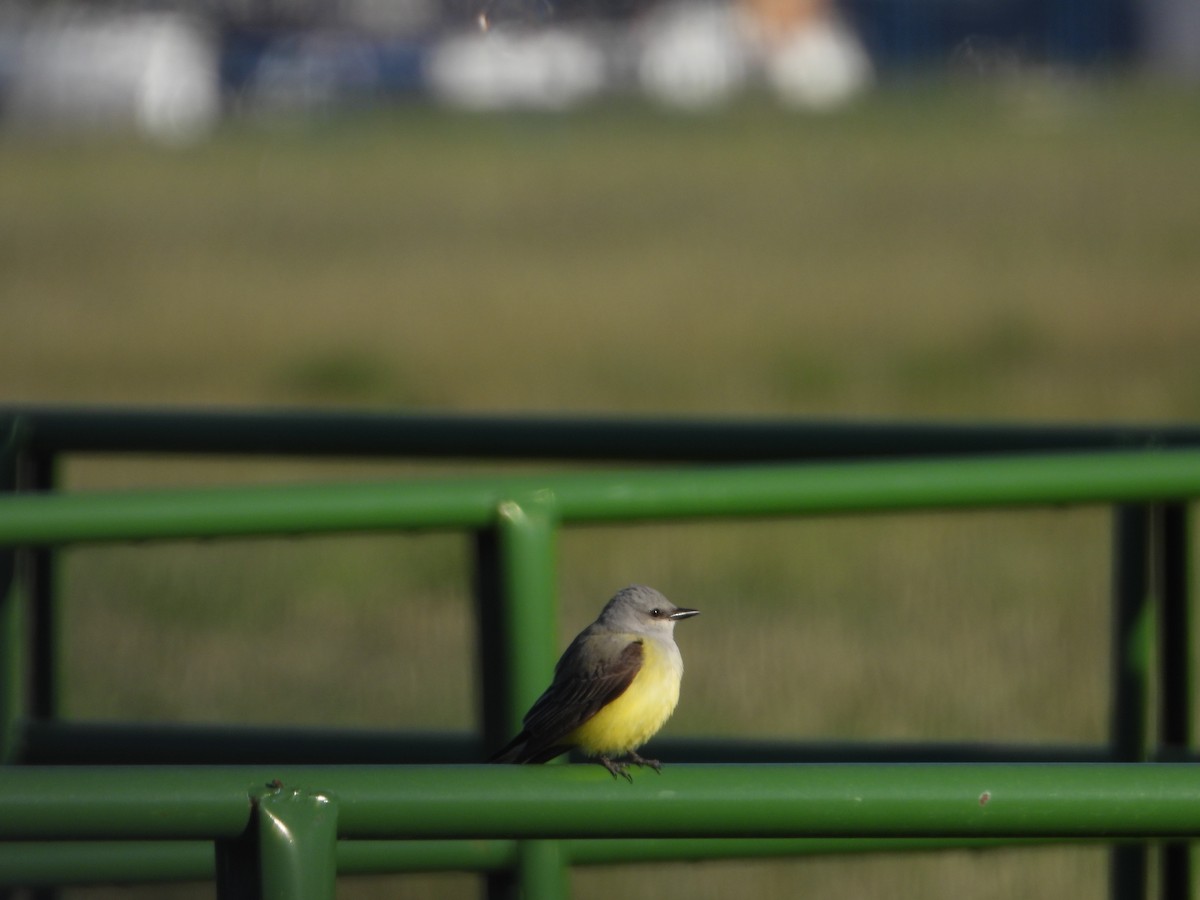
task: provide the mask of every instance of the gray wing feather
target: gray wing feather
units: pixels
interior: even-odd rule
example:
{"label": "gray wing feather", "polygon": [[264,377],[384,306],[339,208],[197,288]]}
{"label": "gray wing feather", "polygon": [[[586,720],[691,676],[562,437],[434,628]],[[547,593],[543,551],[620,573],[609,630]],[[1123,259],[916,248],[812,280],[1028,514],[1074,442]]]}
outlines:
{"label": "gray wing feather", "polygon": [[[570,748],[561,743],[564,738],[624,692],[631,684],[641,667],[644,655],[642,640],[614,635],[585,635],[575,640],[559,661],[552,684],[534,704],[524,718],[524,731],[494,757],[497,761],[520,762],[545,762]],[[603,646],[609,641],[619,643],[614,647]]]}

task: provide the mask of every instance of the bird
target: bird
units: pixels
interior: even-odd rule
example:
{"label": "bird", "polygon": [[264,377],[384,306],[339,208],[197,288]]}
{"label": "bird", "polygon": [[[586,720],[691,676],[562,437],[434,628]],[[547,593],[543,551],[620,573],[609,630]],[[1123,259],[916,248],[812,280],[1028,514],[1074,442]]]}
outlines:
{"label": "bird", "polygon": [[699,614],[697,609],[678,607],[653,588],[635,584],[618,591],[607,603],[596,620],[575,637],[557,663],[551,684],[523,717],[523,730],[489,759],[493,763],[544,763],[574,748],[595,759],[613,775],[633,782],[622,756],[631,763],[661,772],[661,761],[641,757],[637,752],[665,723],[677,706],[684,663],[673,635],[676,622]]}

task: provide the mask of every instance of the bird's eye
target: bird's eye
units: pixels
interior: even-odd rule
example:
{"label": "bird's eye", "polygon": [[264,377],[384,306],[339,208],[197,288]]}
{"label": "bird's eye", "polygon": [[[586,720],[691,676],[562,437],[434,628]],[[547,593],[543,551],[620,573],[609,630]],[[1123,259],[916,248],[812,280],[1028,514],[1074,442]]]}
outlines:
{"label": "bird's eye", "polygon": [[650,611],[650,615],[655,618],[659,618],[661,615],[661,609],[655,608]]}

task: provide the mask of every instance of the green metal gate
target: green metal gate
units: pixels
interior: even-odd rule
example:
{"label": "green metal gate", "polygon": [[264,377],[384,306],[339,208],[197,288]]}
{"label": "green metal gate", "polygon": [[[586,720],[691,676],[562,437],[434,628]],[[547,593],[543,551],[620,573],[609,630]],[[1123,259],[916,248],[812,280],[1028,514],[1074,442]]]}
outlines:
{"label": "green metal gate", "polygon": [[[1114,896],[1145,895],[1149,840],[1166,841],[1159,880],[1164,897],[1188,897],[1192,883],[1186,842],[1200,835],[1200,780],[1190,736],[1189,502],[1200,494],[1200,429],[964,427],[818,423],[579,420],[0,408],[0,547],[0,753],[0,885],[51,885],[72,881],[216,878],[222,896],[331,897],[336,873],[441,868],[488,872],[492,895],[564,896],[568,865],[628,860],[758,856],[1062,840],[1112,841]],[[471,764],[508,735],[545,683],[556,657],[554,578],[557,533],[576,524],[1058,505],[1107,504],[1114,509],[1112,729],[1108,745],[1066,752],[1040,747],[809,748],[724,741],[674,742],[670,784],[645,778],[615,790],[599,767],[484,767]],[[162,728],[71,723],[58,715],[54,549],[73,543],[440,528],[474,533],[477,616],[485,711],[479,735],[342,735],[318,731]],[[67,494],[54,490],[57,458],[77,451],[603,461],[596,470],[343,484]],[[1134,649],[1133,635],[1151,609],[1160,641],[1154,672]],[[1149,703],[1156,702],[1156,734],[1145,733]],[[612,462],[656,464],[614,470]]]}

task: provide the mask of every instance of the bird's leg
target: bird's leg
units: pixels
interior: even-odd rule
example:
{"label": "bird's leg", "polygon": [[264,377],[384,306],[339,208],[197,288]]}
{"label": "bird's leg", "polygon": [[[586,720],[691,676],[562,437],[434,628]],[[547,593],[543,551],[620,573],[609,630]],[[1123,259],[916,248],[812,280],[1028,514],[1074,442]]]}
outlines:
{"label": "bird's leg", "polygon": [[636,751],[629,751],[628,756],[631,762],[637,765],[653,769],[656,773],[661,774],[662,763],[658,760],[642,758]]}
{"label": "bird's leg", "polygon": [[632,778],[628,771],[626,766],[605,756],[598,756],[597,759],[615,778],[619,776],[624,778],[632,784]]}

